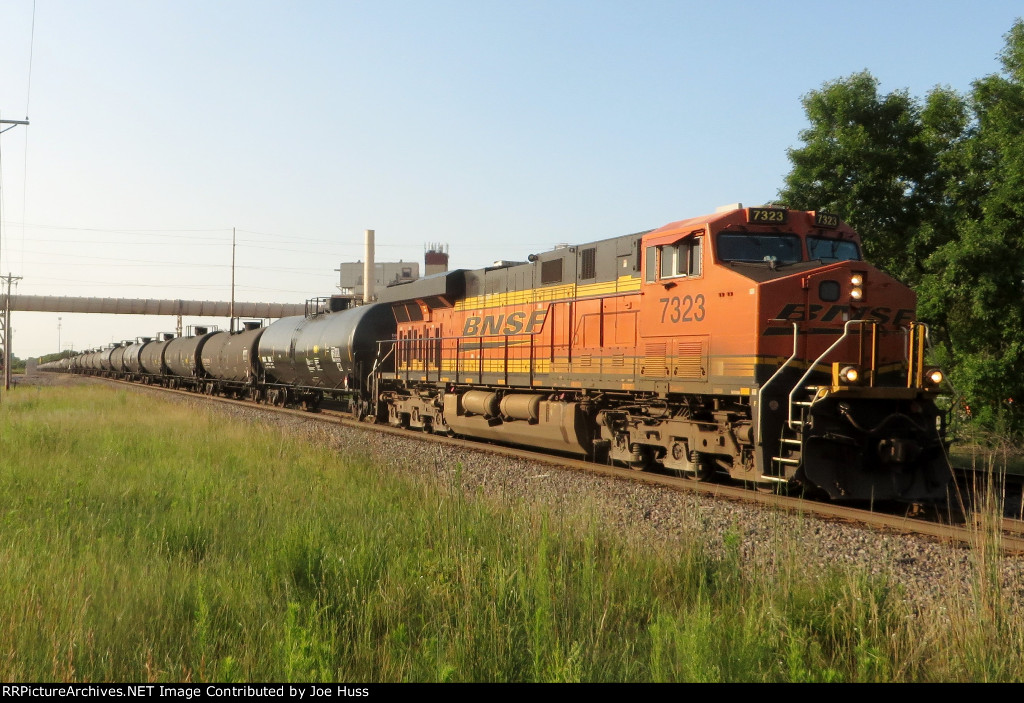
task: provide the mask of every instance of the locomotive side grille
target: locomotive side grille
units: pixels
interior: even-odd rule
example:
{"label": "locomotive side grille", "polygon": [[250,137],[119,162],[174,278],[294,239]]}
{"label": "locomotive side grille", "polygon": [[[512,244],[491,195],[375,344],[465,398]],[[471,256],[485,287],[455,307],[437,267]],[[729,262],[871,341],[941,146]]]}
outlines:
{"label": "locomotive side grille", "polygon": [[581,251],[581,262],[580,279],[583,280],[593,279],[597,277],[596,264],[596,247],[585,249]]}
{"label": "locomotive side grille", "polygon": [[667,345],[664,343],[647,343],[645,350],[645,359],[641,371],[643,376],[664,377],[668,375],[667,358]]}
{"label": "locomotive side grille", "polygon": [[681,378],[694,379],[701,379],[703,375],[702,361],[703,362],[703,344],[699,342],[679,342],[677,345],[677,354],[676,365],[674,371],[674,375]]}
{"label": "locomotive side grille", "polygon": [[731,376],[753,376],[755,372],[755,362],[752,360],[727,360],[717,363],[715,372],[720,375]]}
{"label": "locomotive side grille", "polygon": [[563,259],[558,259],[541,262],[541,281],[542,285],[561,282],[563,277]]}

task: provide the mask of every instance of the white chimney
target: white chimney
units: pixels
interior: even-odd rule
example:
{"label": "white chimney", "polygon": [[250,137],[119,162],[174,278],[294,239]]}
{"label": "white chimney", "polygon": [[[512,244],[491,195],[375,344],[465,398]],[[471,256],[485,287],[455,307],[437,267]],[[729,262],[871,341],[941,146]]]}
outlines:
{"label": "white chimney", "polygon": [[375,268],[374,257],[374,230],[368,229],[365,232],[365,258],[363,274],[363,300],[366,304],[372,302],[374,295]]}

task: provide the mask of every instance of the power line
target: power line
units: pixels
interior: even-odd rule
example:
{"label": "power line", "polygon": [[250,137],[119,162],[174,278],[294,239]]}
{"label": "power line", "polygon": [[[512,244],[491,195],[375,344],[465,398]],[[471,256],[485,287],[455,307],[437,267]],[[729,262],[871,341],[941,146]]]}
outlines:
{"label": "power line", "polygon": [[30,35],[30,43],[28,67],[28,76],[26,94],[26,122],[28,119],[30,102],[32,78],[32,73],[34,50],[34,37],[36,10],[36,1],[33,0],[32,17]]}
{"label": "power line", "polygon": [[[25,236],[24,219],[27,206],[27,187],[28,177],[27,170],[29,135],[26,135],[24,146],[22,194],[21,253],[21,269],[24,270],[24,250]],[[26,97],[25,120],[27,124],[29,114],[32,80],[32,72],[34,52],[34,35],[36,11],[36,1],[33,0],[32,17],[30,36],[30,40]]]}

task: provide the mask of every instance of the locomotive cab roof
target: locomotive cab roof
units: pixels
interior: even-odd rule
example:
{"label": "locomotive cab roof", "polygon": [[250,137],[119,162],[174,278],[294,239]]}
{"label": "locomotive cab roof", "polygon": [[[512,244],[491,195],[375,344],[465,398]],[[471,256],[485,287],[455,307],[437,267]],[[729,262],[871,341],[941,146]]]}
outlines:
{"label": "locomotive cab roof", "polygon": [[701,232],[715,234],[724,230],[788,233],[801,235],[816,234],[860,244],[860,238],[852,228],[835,215],[822,211],[804,211],[773,207],[748,207],[730,210],[673,222],[651,231],[644,238],[644,246],[657,246],[675,243],[687,236]]}

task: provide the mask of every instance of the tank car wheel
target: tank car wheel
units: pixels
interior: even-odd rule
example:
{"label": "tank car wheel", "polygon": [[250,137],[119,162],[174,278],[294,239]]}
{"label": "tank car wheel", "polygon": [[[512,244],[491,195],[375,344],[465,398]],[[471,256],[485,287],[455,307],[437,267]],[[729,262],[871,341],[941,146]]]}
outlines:
{"label": "tank car wheel", "polygon": [[355,400],[350,402],[350,411],[357,421],[362,421],[367,414],[366,403],[361,400]]}
{"label": "tank car wheel", "polygon": [[304,411],[314,413],[319,412],[319,406],[323,398],[322,393],[317,393],[304,397],[301,403],[301,407]]}

